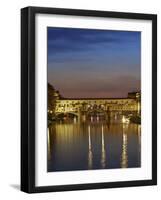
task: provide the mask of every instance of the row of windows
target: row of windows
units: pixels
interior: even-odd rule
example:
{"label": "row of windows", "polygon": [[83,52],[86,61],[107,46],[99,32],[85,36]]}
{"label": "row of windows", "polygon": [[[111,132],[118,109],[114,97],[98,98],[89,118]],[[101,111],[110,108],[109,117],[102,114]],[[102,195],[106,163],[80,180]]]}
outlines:
{"label": "row of windows", "polygon": [[[93,107],[102,107],[102,108],[106,106],[113,106],[109,104],[109,105],[100,104],[102,105],[93,104],[95,105],[88,104],[90,105],[86,104],[88,105],[84,105],[84,107],[88,107],[86,108]],[[76,107],[79,105],[73,104],[58,104],[57,107]],[[127,104],[126,105],[127,107],[129,103],[129,102],[125,102],[121,104]],[[122,103],[120,101],[118,105]],[[81,107],[83,107],[83,106],[82,104]],[[130,103],[131,104],[131,101]],[[123,105],[123,106],[124,106],[124,105]]]}
{"label": "row of windows", "polygon": [[[124,106],[113,106],[108,109],[113,110],[123,110],[121,109],[125,110],[132,109],[137,109],[137,105],[133,106],[134,105],[128,105]],[[71,110],[78,110],[81,108],[69,107],[65,107],[67,108],[60,106],[62,107],[57,107],[56,110],[66,110],[64,109]],[[88,109],[86,110],[94,109],[96,108],[91,107]],[[100,108],[97,107],[96,109],[104,109],[100,107]]]}
{"label": "row of windows", "polygon": [[88,100],[83,102],[81,101],[66,101],[62,100],[62,101],[59,100],[60,103],[65,104],[102,104],[117,103],[125,103],[132,102],[135,100],[131,99],[127,99],[123,100],[92,100],[88,101]]}

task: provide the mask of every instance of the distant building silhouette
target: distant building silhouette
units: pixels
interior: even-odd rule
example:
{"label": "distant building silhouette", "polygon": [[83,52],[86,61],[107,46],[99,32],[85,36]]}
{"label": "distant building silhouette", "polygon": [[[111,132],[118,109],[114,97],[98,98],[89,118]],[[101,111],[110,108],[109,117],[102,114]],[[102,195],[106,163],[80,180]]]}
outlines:
{"label": "distant building silhouette", "polygon": [[134,98],[138,99],[141,99],[141,92],[139,91],[135,92],[129,92],[128,94],[128,98],[136,99]]}

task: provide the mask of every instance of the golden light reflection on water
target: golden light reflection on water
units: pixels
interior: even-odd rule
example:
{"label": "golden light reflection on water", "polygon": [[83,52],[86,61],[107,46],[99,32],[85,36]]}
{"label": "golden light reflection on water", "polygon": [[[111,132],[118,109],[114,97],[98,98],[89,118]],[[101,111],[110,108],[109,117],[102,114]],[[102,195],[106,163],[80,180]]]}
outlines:
{"label": "golden light reflection on water", "polygon": [[48,143],[47,147],[48,151],[48,158],[50,161],[51,157],[51,151],[50,144],[50,140],[49,127],[47,130],[47,139]]}
{"label": "golden light reflection on water", "polygon": [[102,169],[106,168],[110,169],[115,168],[140,167],[141,158],[141,126],[134,124],[112,124],[97,122],[93,122],[91,123],[86,123],[82,124],[78,123],[61,123],[53,124],[49,127],[48,132],[48,171],[60,171],[73,170]]}
{"label": "golden light reflection on water", "polygon": [[127,168],[128,166],[128,161],[127,148],[128,138],[127,137],[127,133],[125,131],[126,127],[123,123],[123,134],[122,135],[123,139],[121,140],[123,140],[122,145],[122,154],[121,167],[123,168]]}
{"label": "golden light reflection on water", "polygon": [[106,153],[105,148],[104,135],[104,128],[102,124],[102,142],[101,155],[101,164],[102,168],[105,168],[106,164]]}
{"label": "golden light reflection on water", "polygon": [[141,125],[138,125],[138,140],[139,146],[138,150],[139,148],[138,155],[140,162],[140,166],[141,164]]}
{"label": "golden light reflection on water", "polygon": [[92,154],[91,141],[91,133],[90,126],[88,126],[88,169],[92,169],[92,162],[93,164],[92,160],[93,156]]}

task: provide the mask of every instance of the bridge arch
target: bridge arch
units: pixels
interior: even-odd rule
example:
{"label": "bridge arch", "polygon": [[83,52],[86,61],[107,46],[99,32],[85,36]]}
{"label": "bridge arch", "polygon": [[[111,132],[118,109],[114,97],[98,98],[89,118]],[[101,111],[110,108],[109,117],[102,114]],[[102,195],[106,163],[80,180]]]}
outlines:
{"label": "bridge arch", "polygon": [[60,113],[55,113],[56,115],[57,120],[59,118],[64,118],[65,117],[72,118],[76,117],[77,119],[79,116],[77,113],[73,112],[58,112]]}
{"label": "bridge arch", "polygon": [[88,115],[93,114],[107,114],[106,110],[100,109],[90,109],[92,110],[87,110],[86,114]]}

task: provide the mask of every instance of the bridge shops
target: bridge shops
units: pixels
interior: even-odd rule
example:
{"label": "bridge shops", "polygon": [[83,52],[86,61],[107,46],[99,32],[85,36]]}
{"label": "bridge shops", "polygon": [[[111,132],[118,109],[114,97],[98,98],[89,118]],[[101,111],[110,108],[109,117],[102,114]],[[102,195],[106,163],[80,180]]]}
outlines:
{"label": "bridge shops", "polygon": [[95,99],[91,98],[75,99],[60,99],[56,100],[56,105],[54,113],[57,119],[61,116],[66,118],[75,117],[75,120],[79,121],[94,120],[111,120],[118,119],[123,115],[127,116],[134,115],[140,116],[141,114],[141,104],[140,97],[138,98],[134,96],[131,96],[127,98],[113,98]]}

